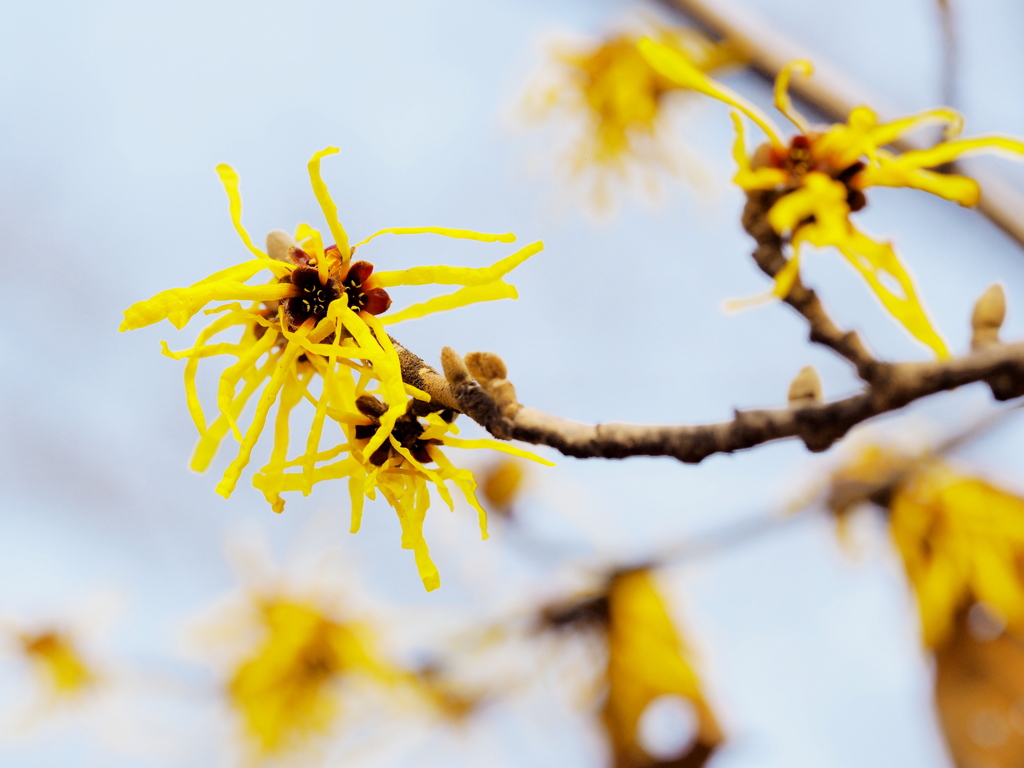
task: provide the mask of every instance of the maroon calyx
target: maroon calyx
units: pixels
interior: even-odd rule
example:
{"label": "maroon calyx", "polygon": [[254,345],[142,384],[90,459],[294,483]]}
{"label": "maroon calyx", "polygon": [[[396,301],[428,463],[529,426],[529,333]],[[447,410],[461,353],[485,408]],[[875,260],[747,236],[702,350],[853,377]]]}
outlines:
{"label": "maroon calyx", "polygon": [[344,289],[347,296],[349,308],[355,311],[364,311],[373,315],[379,315],[386,311],[392,304],[389,294],[384,289],[371,287],[372,283],[367,284],[374,268],[371,263],[364,261],[358,261],[351,265],[347,274],[343,281]]}
{"label": "maroon calyx", "polygon": [[[421,439],[425,428],[418,418],[407,412],[396,421],[391,434],[410,454],[416,461],[425,464],[434,462],[427,448],[431,445],[442,445],[441,441],[434,439]],[[374,423],[356,425],[354,431],[356,440],[370,440],[379,427],[379,418],[387,408],[373,396],[362,396],[357,400],[356,407]],[[401,454],[394,450],[389,440],[372,453],[368,461],[375,466],[382,466],[392,454],[401,459]]]}

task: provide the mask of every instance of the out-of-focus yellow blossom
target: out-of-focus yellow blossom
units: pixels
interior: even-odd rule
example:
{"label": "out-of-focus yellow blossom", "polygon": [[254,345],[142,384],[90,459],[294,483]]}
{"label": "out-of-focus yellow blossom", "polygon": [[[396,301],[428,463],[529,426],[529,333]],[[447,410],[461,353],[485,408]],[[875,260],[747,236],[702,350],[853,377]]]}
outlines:
{"label": "out-of-focus yellow blossom", "polygon": [[[856,228],[849,216],[866,205],[865,189],[874,186],[908,187],[922,190],[971,207],[981,198],[978,183],[966,177],[929,170],[969,153],[989,150],[1024,155],[1024,142],[1001,136],[955,139],[963,127],[960,115],[949,108],[938,108],[885,123],[866,105],[853,110],[845,123],[814,130],[793,107],[787,92],[793,72],[811,75],[811,63],[797,60],[785,65],[775,83],[775,105],[800,131],[786,145],[779,130],[750,105],[693,69],[684,59],[657,41],[643,40],[638,47],[660,72],[735,107],[753,119],[767,134],[770,142],[748,157],[741,117],[733,115],[737,135],[733,153],[739,169],[733,181],[746,191],[770,191],[775,199],[767,216],[774,231],[789,238],[793,251],[787,266],[777,275],[773,295],[786,297],[799,273],[801,245],[834,246],[855,267],[884,306],[914,337],[931,348],[940,357],[948,356],[947,347],[930,322],[908,273],[889,243],[876,241]],[[906,134],[931,123],[946,126],[946,140],[930,148],[896,154],[883,148]]]}
{"label": "out-of-focus yellow blossom", "polygon": [[[534,93],[532,110],[540,118],[557,113],[581,118],[584,124],[572,157],[572,166],[575,174],[587,169],[607,170],[624,175],[632,163],[662,168],[671,161],[670,137],[665,133],[669,96],[683,93],[687,90],[651,66],[635,46],[642,34],[618,33],[590,46],[566,46],[554,52],[552,69],[553,82]],[[700,71],[711,71],[739,61],[741,57],[732,45],[715,43],[695,30],[656,26],[648,33]]]}
{"label": "out-of-focus yellow blossom", "polygon": [[694,739],[684,755],[666,764],[700,767],[724,738],[716,718],[704,697],[699,678],[687,657],[688,651],[670,617],[663,598],[656,585],[654,574],[646,568],[619,572],[610,577],[602,590],[581,596],[569,602],[548,606],[541,611],[539,627],[564,634],[569,633],[587,638],[600,637],[606,650],[607,662],[599,690],[603,692],[601,716],[614,758],[615,768],[652,768],[663,763],[647,753],[641,742],[639,730],[642,717],[652,702],[666,695],[685,698],[693,708],[697,727]]}
{"label": "out-of-focus yellow blossom", "polygon": [[57,697],[75,697],[87,689],[96,681],[96,675],[85,661],[68,633],[55,630],[45,630],[38,632],[21,634],[19,638],[21,650],[29,660],[48,689]]}
{"label": "out-of-focus yellow blossom", "polygon": [[339,683],[347,675],[362,675],[384,682],[394,681],[395,673],[373,654],[367,629],[359,624],[342,622],[328,615],[315,602],[278,597],[261,597],[255,606],[259,619],[260,638],[250,654],[235,666],[226,684],[226,696],[240,718],[246,734],[261,754],[267,755],[300,747],[316,737],[327,734],[336,721],[339,703]]}
{"label": "out-of-focus yellow blossom", "polygon": [[481,490],[486,501],[491,509],[506,517],[511,515],[514,503],[521,493],[526,473],[521,463],[513,458],[504,458],[484,470],[481,486]]}
{"label": "out-of-focus yellow blossom", "polygon": [[1017,631],[1024,629],[1024,499],[983,481],[959,473],[941,462],[937,462],[913,474],[897,487],[890,504],[892,533],[917,596],[925,644],[937,647],[949,636],[957,612],[979,600]]}
{"label": "out-of-focus yellow blossom", "polygon": [[686,650],[655,585],[653,576],[648,570],[636,570],[619,574],[612,578],[608,593],[608,646],[607,693],[602,718],[611,742],[616,768],[635,768],[652,765],[655,761],[645,752],[638,739],[638,726],[644,711],[653,700],[664,695],[677,695],[689,700],[697,715],[697,735],[690,754],[709,754],[722,740],[722,734],[714,714],[704,699],[699,678],[685,656]]}
{"label": "out-of-focus yellow blossom", "polygon": [[840,519],[859,501],[870,501],[889,510],[890,533],[899,551],[917,599],[924,642],[929,648],[938,648],[950,638],[959,615],[979,601],[1008,625],[1024,632],[1024,499],[982,480],[961,473],[938,458],[903,454],[870,445],[855,460],[835,474],[829,504]]}
{"label": "out-of-focus yellow blossom", "polygon": [[[232,223],[254,259],[218,272],[189,287],[167,290],[126,310],[121,330],[137,329],[168,318],[179,329],[210,302],[224,302],[204,311],[215,317],[190,349],[164,354],[184,360],[187,406],[201,436],[190,465],[199,472],[208,468],[223,438],[230,432],[241,447],[216,488],[225,498],[233,492],[276,402],[271,458],[255,481],[278,513],[284,509],[283,490],[298,490],[307,496],[320,480],[348,476],[353,508],[353,532],[359,527],[363,496],[374,499],[376,487],[397,510],[403,525],[403,545],[414,549],[422,577],[429,589],[438,586],[437,574],[426,553],[421,528],[429,497],[427,481],[432,482],[450,507],[452,501],[443,481],[455,481],[475,507],[472,475],[449,464],[436,446],[493,447],[523,455],[495,441],[465,441],[445,436],[450,427],[437,416],[426,427],[410,412],[410,396],[422,406],[430,397],[404,382],[398,352],[385,326],[477,302],[516,297],[516,289],[503,280],[506,274],[544,247],[536,242],[485,268],[425,266],[398,271],[375,272],[372,263],[354,260],[355,250],[380,235],[430,234],[489,242],[513,242],[515,236],[436,227],[384,229],[351,246],[320,172],[321,158],[338,151],[332,147],[315,154],[308,164],[312,186],[335,244],[325,246],[321,234],[306,223],[298,226],[292,239],[285,233],[271,233],[267,253],[256,247],[243,226],[237,173],[225,164],[216,169],[227,192]],[[219,378],[215,419],[208,421],[197,394],[196,375],[200,359],[219,356],[231,359]],[[462,286],[455,291],[386,315],[391,303],[388,288],[430,285]],[[288,456],[292,412],[304,400],[314,409],[307,436],[298,457]],[[430,449],[412,456],[406,433],[418,429]],[[320,449],[328,420],[341,431],[332,447]],[[370,398],[383,405],[369,420],[356,403]],[[251,400],[257,400],[247,427],[238,422]],[[237,342],[213,341],[220,333],[240,332]],[[271,281],[253,286],[246,282],[266,271]],[[437,461],[438,471],[422,466]],[[416,412],[441,410],[440,404]]]}

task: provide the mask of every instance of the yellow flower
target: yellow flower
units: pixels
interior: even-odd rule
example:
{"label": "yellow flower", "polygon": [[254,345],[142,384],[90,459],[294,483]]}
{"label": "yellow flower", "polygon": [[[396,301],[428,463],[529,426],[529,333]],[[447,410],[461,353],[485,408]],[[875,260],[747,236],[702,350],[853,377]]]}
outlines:
{"label": "yellow flower", "polygon": [[514,504],[522,492],[526,473],[521,463],[511,458],[503,458],[485,470],[481,486],[481,491],[490,508],[502,516],[508,517],[512,515]]}
{"label": "yellow flower", "polygon": [[[449,505],[453,504],[443,481],[455,481],[475,507],[472,475],[449,464],[436,446],[493,447],[522,454],[494,441],[461,441],[444,435],[451,428],[435,419],[427,429],[431,449],[416,459],[393,433],[401,422],[406,432],[420,422],[410,409],[409,397],[420,404],[415,412],[424,417],[446,407],[403,381],[402,362],[385,326],[481,301],[516,297],[516,289],[503,280],[507,273],[544,247],[536,242],[485,268],[424,266],[398,271],[375,272],[372,263],[354,260],[355,250],[382,234],[430,234],[489,242],[512,242],[516,237],[437,227],[384,229],[351,246],[320,172],[320,159],[339,150],[331,148],[316,153],[308,164],[311,182],[335,244],[325,246],[319,231],[300,223],[293,237],[281,232],[270,233],[267,253],[256,247],[241,222],[241,202],[236,171],[222,164],[217,170],[228,195],[231,218],[243,242],[255,258],[219,272],[189,287],[167,290],[126,310],[121,330],[137,329],[168,318],[179,329],[210,302],[226,302],[205,310],[216,317],[189,349],[172,353],[164,343],[164,354],[184,360],[187,406],[201,436],[190,465],[199,472],[208,468],[223,438],[230,432],[241,446],[216,488],[225,498],[233,492],[276,402],[271,458],[255,481],[278,513],[284,509],[283,490],[298,490],[307,496],[317,481],[348,476],[353,508],[353,532],[359,527],[363,496],[373,499],[377,487],[398,512],[403,524],[403,544],[414,549],[424,584],[433,589],[439,583],[420,531],[429,498],[426,481],[432,482]],[[220,374],[216,400],[217,416],[208,423],[196,389],[199,360],[219,355],[232,360]],[[390,288],[423,285],[462,286],[457,290],[391,313]],[[291,412],[304,400],[314,409],[302,454],[289,458]],[[324,451],[320,448],[328,420],[339,427],[338,443]],[[379,407],[370,421],[356,403],[376,395]],[[243,430],[238,421],[250,400],[257,400],[249,423]],[[241,332],[237,342],[212,342],[219,334],[232,330]],[[251,286],[246,282],[261,272],[269,272],[270,282]],[[433,461],[440,463],[437,471],[422,466]]]}
{"label": "yellow flower", "polygon": [[698,676],[684,655],[686,650],[675,628],[649,571],[637,570],[618,574],[613,578],[608,593],[608,638],[607,695],[602,716],[613,750],[616,768],[627,768],[652,764],[638,740],[638,726],[644,711],[653,700],[664,695],[680,695],[692,704],[697,714],[698,730],[692,753],[713,749],[722,741],[722,734],[714,715],[704,698]]}
{"label": "yellow flower", "polygon": [[[573,171],[578,174],[585,168],[598,168],[624,174],[632,163],[664,167],[671,160],[669,138],[665,133],[670,96],[687,91],[652,66],[637,49],[638,34],[619,33],[593,45],[556,51],[552,71],[555,82],[533,96],[537,102],[532,111],[539,117],[546,117],[555,112],[581,117],[584,124],[572,160]],[[657,27],[652,33],[659,41],[703,73],[739,61],[739,53],[727,44],[717,44],[694,30]]]}
{"label": "yellow flower", "polygon": [[317,736],[326,735],[335,723],[338,711],[338,685],[348,675],[362,675],[384,681],[392,680],[393,672],[371,653],[367,630],[359,624],[336,621],[313,602],[279,597],[261,597],[255,603],[261,637],[249,655],[238,662],[226,684],[226,696],[240,718],[246,733],[261,754],[271,754],[299,747]]}
{"label": "yellow flower", "polygon": [[938,647],[950,636],[957,613],[979,601],[1017,631],[1024,629],[1024,499],[983,481],[959,473],[941,462],[934,462],[924,469],[911,475],[896,488],[890,505],[892,534],[917,597],[924,641],[930,647]]}
{"label": "yellow flower", "polygon": [[[502,442],[488,439],[464,439],[453,436],[459,432],[451,420],[451,411],[417,416],[413,406],[398,419],[384,445],[374,447],[371,436],[379,432],[379,424],[388,407],[373,396],[359,395],[355,404],[362,416],[347,423],[351,429],[349,443],[316,457],[325,462],[346,451],[348,456],[306,473],[304,467],[309,465],[304,457],[290,461],[271,462],[254,477],[253,484],[262,491],[273,505],[282,504],[280,494],[287,491],[306,491],[310,484],[330,479],[348,478],[352,510],[352,533],[360,527],[364,496],[373,500],[377,488],[398,514],[402,529],[401,547],[413,550],[419,574],[427,590],[433,590],[440,586],[439,574],[432,560],[422,530],[426,512],[430,503],[429,486],[433,486],[450,509],[454,509],[454,501],[446,483],[451,482],[461,490],[467,502],[477,511],[482,535],[487,536],[487,514],[475,496],[476,482],[470,470],[456,468],[442,451],[442,447],[473,449],[488,448],[551,466],[549,462],[531,453]],[[437,464],[437,469],[428,468],[431,463]]]}
{"label": "yellow flower", "polygon": [[74,697],[88,689],[96,681],[96,676],[77,649],[69,634],[55,630],[45,630],[37,632],[21,634],[19,638],[21,650],[32,664],[48,689],[57,697]]}
{"label": "yellow flower", "polygon": [[1024,631],[1024,499],[979,479],[961,473],[939,459],[928,454],[912,455],[874,446],[867,446],[856,458],[833,475],[828,505],[842,524],[852,507],[868,500],[889,510],[889,529],[917,598],[924,642],[929,648],[937,649],[951,638],[958,618],[977,601],[1018,631]]}
{"label": "yellow flower", "polygon": [[580,634],[598,632],[603,636],[607,651],[601,718],[611,746],[615,768],[644,768],[658,764],[641,745],[640,720],[651,703],[663,696],[677,696],[687,700],[694,709],[697,727],[694,739],[684,755],[675,758],[679,765],[701,765],[724,738],[716,718],[704,697],[700,680],[687,657],[688,651],[673,623],[650,569],[636,569],[616,573],[608,581],[603,591],[584,596],[565,604],[546,607],[541,613],[540,626],[554,631]]}
{"label": "yellow flower", "polygon": [[[787,88],[795,70],[809,76],[813,68],[808,61],[792,61],[782,69],[775,83],[775,105],[800,131],[786,145],[778,129],[760,112],[690,66],[667,47],[647,39],[638,45],[653,65],[677,81],[732,105],[753,119],[766,133],[770,141],[748,158],[741,118],[733,114],[736,131],[734,155],[738,168],[734,181],[746,191],[768,191],[774,199],[767,219],[776,232],[789,238],[794,250],[786,267],[776,277],[774,295],[785,298],[798,275],[801,245],[835,246],[862,276],[883,305],[914,337],[934,350],[939,357],[948,357],[946,345],[933,327],[916,292],[913,281],[889,243],[874,240],[856,228],[849,216],[867,205],[864,190],[873,186],[909,187],[919,189],[971,207],[981,196],[977,183],[967,177],[930,171],[967,153],[994,150],[1024,155],[1024,142],[1001,136],[955,139],[963,124],[959,114],[944,107],[882,123],[869,107],[854,108],[846,122],[815,130],[793,109]],[[946,140],[928,149],[894,154],[883,147],[922,126],[936,123],[946,125]]]}

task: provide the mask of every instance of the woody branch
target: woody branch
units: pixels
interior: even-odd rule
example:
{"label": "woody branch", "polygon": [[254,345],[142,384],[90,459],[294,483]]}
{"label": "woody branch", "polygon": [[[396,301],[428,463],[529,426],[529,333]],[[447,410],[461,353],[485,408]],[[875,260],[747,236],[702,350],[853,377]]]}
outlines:
{"label": "woody branch", "polygon": [[[884,362],[871,355],[855,333],[841,331],[830,318],[816,293],[798,280],[784,301],[808,322],[810,341],[822,344],[854,365],[865,385],[857,395],[823,403],[819,381],[813,368],[805,368],[792,382],[786,407],[736,411],[730,421],[700,425],[583,424],[520,405],[502,359],[490,352],[472,353],[463,358],[448,347],[442,351],[443,376],[401,345],[397,345],[406,381],[428,392],[437,406],[461,411],[497,438],[549,446],[568,456],[580,458],[625,458],[631,456],[670,456],[686,463],[697,463],[714,454],[735,452],[778,440],[799,437],[810,451],[825,451],[853,427],[876,416],[900,409],[921,398],[976,382],[987,382],[997,400],[1006,400],[1024,395],[1024,342],[1004,344],[997,337],[1005,315],[1005,301],[1001,287],[993,286],[978,300],[972,319],[972,351],[957,358],[925,362]],[[782,241],[765,220],[772,201],[759,192],[749,195],[742,222],[757,244],[753,258],[767,275],[773,278],[785,263]]]}

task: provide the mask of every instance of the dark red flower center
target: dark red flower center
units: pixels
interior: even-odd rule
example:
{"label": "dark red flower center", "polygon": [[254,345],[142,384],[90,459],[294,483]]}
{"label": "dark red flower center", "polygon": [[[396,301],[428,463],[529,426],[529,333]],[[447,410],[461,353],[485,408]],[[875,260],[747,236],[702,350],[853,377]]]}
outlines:
{"label": "dark red flower center", "polygon": [[392,303],[389,294],[382,288],[369,287],[367,283],[374,269],[373,265],[365,261],[359,261],[352,264],[343,282],[349,308],[355,311],[365,311],[373,315],[379,315],[386,311]]}
{"label": "dark red flower center", "polygon": [[856,177],[866,166],[859,160],[844,168],[837,168],[822,160],[814,161],[811,147],[813,139],[800,133],[793,137],[789,149],[779,150],[773,147],[769,155],[769,164],[787,172],[798,186],[801,182],[802,177],[808,173],[814,171],[826,174],[844,184],[847,190],[847,203],[852,212],[860,210],[866,205],[866,198],[863,192],[856,184]]}
{"label": "dark red flower center", "polygon": [[306,266],[298,266],[292,272],[289,279],[299,290],[299,294],[284,301],[285,312],[291,325],[297,327],[311,318],[318,322],[326,317],[329,304],[341,296],[341,290],[334,279],[329,279],[322,285],[317,268]]}
{"label": "dark red flower center", "polygon": [[[318,270],[312,257],[298,246],[291,246],[288,255],[297,266],[284,281],[289,281],[299,289],[298,295],[284,300],[286,314],[292,327],[298,327],[311,318],[318,322],[326,317],[329,304],[344,294],[349,308],[356,312],[363,311],[373,315],[383,314],[392,304],[390,297],[384,288],[373,287],[370,280],[374,267],[369,262],[359,261],[350,265],[344,278],[340,280],[330,276],[325,283],[321,283]],[[339,253],[335,244],[325,248],[325,258],[339,260]]]}
{"label": "dark red flower center", "polygon": [[[442,445],[441,441],[434,439],[421,439],[426,427],[414,415],[407,413],[397,420],[391,434],[402,447],[406,448],[415,460],[424,464],[434,462],[427,449],[431,445]],[[373,396],[362,396],[356,402],[357,408],[374,423],[355,426],[355,438],[361,440],[370,440],[379,427],[379,418],[387,408]],[[370,463],[376,466],[382,466],[392,454],[400,458],[401,454],[394,450],[389,441],[385,441],[369,458]]]}

